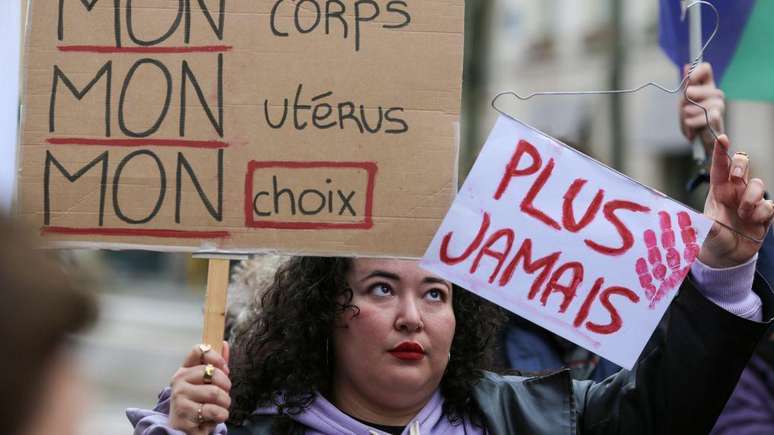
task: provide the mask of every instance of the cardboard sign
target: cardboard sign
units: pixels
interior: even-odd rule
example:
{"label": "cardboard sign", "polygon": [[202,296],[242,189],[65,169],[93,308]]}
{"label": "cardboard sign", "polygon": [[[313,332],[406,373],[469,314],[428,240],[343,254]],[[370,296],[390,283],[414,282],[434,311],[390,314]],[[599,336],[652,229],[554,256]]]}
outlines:
{"label": "cardboard sign", "polygon": [[424,1],[380,0],[62,0],[32,2],[26,47],[23,129],[19,178],[21,216],[38,226],[47,241],[106,247],[140,247],[163,250],[280,251],[420,257],[453,198],[456,186],[456,164],[461,86],[464,0]]}
{"label": "cardboard sign", "polygon": [[502,116],[493,130],[471,172],[424,256],[422,266],[537,324],[626,368],[632,367],[694,261],[711,226],[711,221],[663,195],[645,188],[628,178],[538,132]]}

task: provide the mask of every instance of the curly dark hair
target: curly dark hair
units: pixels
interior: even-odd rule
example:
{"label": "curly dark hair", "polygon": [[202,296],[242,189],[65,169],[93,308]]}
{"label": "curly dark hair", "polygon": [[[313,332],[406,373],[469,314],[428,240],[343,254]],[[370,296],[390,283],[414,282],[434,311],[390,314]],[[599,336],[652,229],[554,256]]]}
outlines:
{"label": "curly dark hair", "polygon": [[[257,292],[246,320],[237,327],[234,333],[230,365],[232,383],[230,423],[240,425],[257,407],[276,406],[280,415],[296,415],[311,405],[317,392],[328,393],[332,388],[333,358],[328,353],[328,339],[332,334],[335,320],[343,311],[354,310],[356,314],[359,309],[350,303],[353,296],[345,277],[351,265],[351,258],[295,257],[281,265],[267,289]],[[467,416],[475,422],[480,421],[480,414],[471,398],[472,387],[481,378],[482,370],[494,368],[495,359],[495,338],[506,318],[499,308],[475,295],[455,286],[453,303],[456,325],[450,360],[440,386],[445,401],[443,410],[452,424]]]}

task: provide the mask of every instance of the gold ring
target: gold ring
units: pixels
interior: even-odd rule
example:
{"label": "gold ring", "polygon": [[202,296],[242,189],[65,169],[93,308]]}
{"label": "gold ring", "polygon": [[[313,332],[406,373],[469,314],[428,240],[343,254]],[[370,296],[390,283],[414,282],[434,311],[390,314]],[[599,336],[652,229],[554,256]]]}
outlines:
{"label": "gold ring", "polygon": [[212,384],[213,377],[215,372],[215,368],[212,364],[208,364],[204,367],[203,376],[203,383],[206,384]]}
{"label": "gold ring", "polygon": [[203,404],[200,404],[197,411],[196,423],[200,426],[204,423],[203,410]]}
{"label": "gold ring", "polygon": [[733,155],[738,155],[749,159],[749,157],[748,153],[742,151],[738,151]]}
{"label": "gold ring", "polygon": [[205,359],[205,354],[208,352],[212,350],[212,346],[207,344],[200,344],[198,347],[201,353],[200,356],[200,363],[204,365]]}

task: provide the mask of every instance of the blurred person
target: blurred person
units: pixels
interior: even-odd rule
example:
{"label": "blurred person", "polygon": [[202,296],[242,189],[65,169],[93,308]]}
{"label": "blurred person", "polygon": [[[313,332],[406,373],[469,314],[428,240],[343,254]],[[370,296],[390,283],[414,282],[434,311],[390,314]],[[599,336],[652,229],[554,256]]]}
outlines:
{"label": "blurred person", "polygon": [[729,399],[713,430],[711,435],[769,435],[774,433],[774,328],[770,328],[768,335],[761,343],[745,369],[732,395]]}
{"label": "blurred person", "polygon": [[94,296],[74,283],[48,254],[36,249],[21,226],[0,218],[0,292],[2,299],[0,306],[0,342],[10,354],[0,361],[0,385],[5,396],[0,402],[0,433],[12,435],[75,435],[86,397],[83,387],[79,382],[78,369],[72,350],[74,346],[71,336],[84,330],[95,322],[97,308]]}
{"label": "blurred person", "polygon": [[249,308],[251,301],[255,298],[257,289],[265,289],[270,285],[277,270],[289,257],[270,254],[257,255],[249,259],[241,261],[233,268],[228,289],[228,303],[226,313],[224,340],[229,341],[235,329],[249,318]]}
{"label": "blurred person", "polygon": [[[188,434],[253,435],[273,433],[308,434],[511,434],[708,433],[756,344],[774,318],[774,292],[764,281],[754,279],[754,258],[760,246],[716,225],[702,247],[699,258],[633,371],[621,370],[604,382],[572,381],[567,371],[537,378],[507,376],[485,371],[491,358],[493,338],[499,327],[499,308],[420,268],[417,261],[389,259],[295,257],[282,266],[260,298],[249,307],[248,320],[237,328],[231,353],[227,345],[222,357],[201,344],[191,349],[154,410],[131,409],[126,412],[138,435]],[[770,227],[774,204],[763,199],[763,182],[733,175],[739,167],[746,175],[747,159],[717,159],[713,162],[713,184],[704,210],[708,217],[729,222],[735,230],[761,235]],[[716,144],[715,155],[728,152],[729,142],[723,135]]]}

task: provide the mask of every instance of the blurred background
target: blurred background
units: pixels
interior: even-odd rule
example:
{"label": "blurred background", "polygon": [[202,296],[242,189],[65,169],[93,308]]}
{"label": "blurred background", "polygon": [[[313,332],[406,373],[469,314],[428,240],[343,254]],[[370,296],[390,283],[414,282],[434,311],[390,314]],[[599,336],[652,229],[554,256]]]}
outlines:
{"label": "blurred background", "polygon": [[[466,39],[460,162],[460,181],[464,179],[498,114],[489,105],[499,91],[511,90],[523,95],[538,91],[615,89],[633,87],[652,80],[674,89],[679,83],[679,71],[659,47],[659,0],[466,0]],[[81,251],[66,252],[67,258],[94,274],[101,290],[102,318],[93,332],[79,341],[83,365],[92,384],[93,396],[82,433],[109,435],[131,432],[123,413],[126,407],[152,407],[159,390],[166,384],[191,346],[200,341],[207,261],[191,259],[191,255],[138,252]],[[688,194],[685,185],[697,170],[691,157],[691,148],[678,130],[677,96],[650,89],[632,95],[606,96],[536,97],[526,102],[504,97],[497,104],[511,115],[567,143],[634,178],[698,209],[705,191]],[[13,202],[20,74],[19,60],[26,0],[2,0],[0,7],[0,41],[3,57],[0,73],[0,210],[10,210]],[[726,129],[736,146],[752,155],[753,173],[772,182],[774,154],[769,151],[774,138],[774,106],[769,102],[727,101]],[[722,20],[719,38],[724,38]]]}

